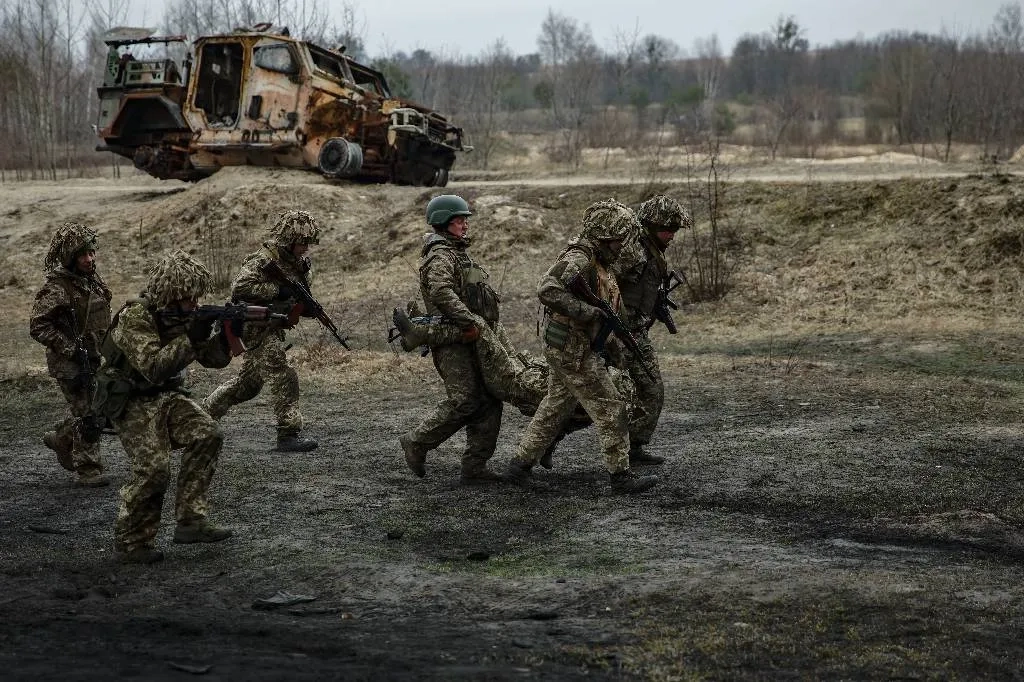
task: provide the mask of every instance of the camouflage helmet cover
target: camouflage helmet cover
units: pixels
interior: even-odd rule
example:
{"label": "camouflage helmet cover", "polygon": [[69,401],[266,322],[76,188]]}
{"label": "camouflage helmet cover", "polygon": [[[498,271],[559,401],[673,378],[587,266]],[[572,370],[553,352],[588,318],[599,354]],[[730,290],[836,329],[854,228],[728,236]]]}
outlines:
{"label": "camouflage helmet cover", "polygon": [[76,257],[85,250],[95,249],[97,236],[94,231],[82,224],[73,222],[65,222],[53,235],[48,252],[44,260],[44,267],[48,270],[64,267],[70,269]]}
{"label": "camouflage helmet cover", "polygon": [[641,225],[648,229],[656,231],[669,231],[674,232],[681,229],[694,227],[692,219],[675,199],[664,195],[655,195],[641,204],[637,212],[637,217]]}
{"label": "camouflage helmet cover", "polygon": [[175,301],[197,299],[209,291],[212,281],[211,273],[205,266],[184,251],[179,249],[165,256],[150,269],[147,287],[147,297],[158,307],[166,307]]}
{"label": "camouflage helmet cover", "polygon": [[282,246],[289,246],[293,244],[319,244],[320,223],[310,214],[302,210],[290,210],[281,214],[270,229],[270,236],[278,244]]}
{"label": "camouflage helmet cover", "polygon": [[472,215],[468,202],[458,195],[438,195],[429,201],[426,208],[426,222],[435,227],[442,227],[446,225],[455,217]]}
{"label": "camouflage helmet cover", "polygon": [[613,199],[609,199],[592,204],[585,209],[580,237],[595,241],[603,240],[608,241],[617,240],[628,241],[635,236],[638,226],[636,216],[633,211],[623,204]]}

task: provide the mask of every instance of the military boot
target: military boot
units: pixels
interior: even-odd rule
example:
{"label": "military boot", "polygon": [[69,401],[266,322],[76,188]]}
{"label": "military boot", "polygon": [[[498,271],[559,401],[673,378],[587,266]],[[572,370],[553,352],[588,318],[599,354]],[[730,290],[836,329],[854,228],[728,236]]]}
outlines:
{"label": "military boot", "polygon": [[79,476],[75,484],[82,487],[88,487],[92,488],[99,487],[107,487],[110,483],[110,478],[98,471],[92,472],[79,472]]}
{"label": "military boot", "polygon": [[318,447],[318,441],[312,439],[300,437],[298,434],[279,434],[277,440],[276,451],[283,452],[306,452],[314,450]]}
{"label": "military boot", "polygon": [[418,477],[423,478],[425,475],[425,462],[427,450],[415,444],[412,440],[411,436],[407,434],[403,434],[399,439],[400,444],[404,452],[407,465]]}
{"label": "military boot", "polygon": [[433,324],[422,324],[413,321],[405,310],[396,307],[393,312],[393,322],[401,334],[400,340],[403,350],[411,351],[422,346],[435,346],[448,345],[476,340],[474,338],[467,338],[467,334],[457,326],[443,323]]}
{"label": "military boot", "polygon": [[632,445],[629,451],[629,462],[631,466],[638,465],[659,465],[664,463],[665,458],[661,456],[652,454],[648,452],[640,445]]}
{"label": "military boot", "polygon": [[460,482],[465,485],[476,485],[498,483],[504,480],[501,476],[487,468],[486,461],[482,461],[474,459],[463,460],[461,471]]}
{"label": "military boot", "polygon": [[204,518],[190,523],[179,522],[174,532],[173,541],[178,544],[209,543],[222,541],[232,536],[233,532],[229,529],[218,527]]}
{"label": "military boot", "polygon": [[641,476],[630,470],[624,470],[610,475],[611,487],[614,493],[631,494],[640,493],[648,490],[658,483],[658,477],[653,475]]}
{"label": "military boot", "polygon": [[75,471],[72,449],[70,448],[68,444],[60,439],[56,431],[48,431],[44,435],[42,440],[45,446],[52,450],[56,453],[58,462],[65,470],[71,471]]}
{"label": "military boot", "polygon": [[149,565],[164,560],[164,555],[162,551],[151,547],[138,547],[131,549],[127,549],[122,546],[117,548],[117,556],[119,561],[123,563]]}
{"label": "military boot", "polygon": [[520,485],[527,485],[531,483],[533,475],[532,471],[533,465],[514,459],[508,465],[505,474],[505,478],[510,482]]}

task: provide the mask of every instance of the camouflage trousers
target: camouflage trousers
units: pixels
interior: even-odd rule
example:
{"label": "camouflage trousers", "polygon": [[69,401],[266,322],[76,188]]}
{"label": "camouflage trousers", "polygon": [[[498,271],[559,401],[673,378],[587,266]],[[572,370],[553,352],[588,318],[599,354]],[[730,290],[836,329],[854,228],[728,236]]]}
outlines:
{"label": "camouflage trousers", "polygon": [[431,347],[433,362],[444,383],[447,396],[409,435],[413,444],[427,450],[433,450],[460,430],[465,427],[467,444],[462,460],[463,471],[480,469],[494,453],[500,429],[503,403],[490,395],[484,384],[476,361],[474,343]]}
{"label": "camouflage trousers", "polygon": [[493,328],[485,326],[480,330],[480,335],[474,346],[483,381],[489,393],[497,399],[512,404],[525,414],[532,415],[546,392],[548,369],[546,363],[518,351],[508,336],[503,326],[499,321]]}
{"label": "camouflage trousers", "polygon": [[[623,345],[622,351],[625,365],[634,384],[636,404],[642,409],[633,411],[629,425],[629,436],[631,448],[649,444],[663,409],[665,391],[658,360],[651,341],[645,332],[634,333],[642,354],[638,356]],[[644,370],[645,365],[656,378],[652,379]]]}
{"label": "camouflage trousers", "polygon": [[70,453],[70,468],[82,476],[90,476],[102,473],[103,469],[99,442],[87,443],[82,436],[82,418],[88,413],[90,396],[89,392],[81,387],[74,381],[63,378],[55,379],[67,402],[70,414],[53,426],[57,435],[56,446],[58,453]]}
{"label": "camouflage trousers", "polygon": [[521,437],[515,460],[524,465],[534,466],[559,435],[566,421],[579,402],[593,421],[609,473],[615,473],[629,469],[629,443],[626,405],[617,392],[611,378],[600,357],[588,351],[580,355],[548,347],[545,354],[549,364],[548,391]]}
{"label": "camouflage trousers", "polygon": [[122,444],[128,456],[130,475],[120,491],[121,500],[115,526],[115,542],[126,551],[153,545],[159,528],[163,499],[170,479],[170,458],[172,450],[183,449],[176,490],[175,513],[178,523],[193,523],[206,517],[208,512],[207,494],[221,449],[223,438],[215,421],[194,401],[182,394],[168,391],[153,398],[137,398],[129,400],[122,415],[114,422]]}
{"label": "camouflage trousers", "polygon": [[215,389],[203,402],[213,419],[219,420],[234,406],[252,399],[260,393],[265,383],[269,385],[271,393],[270,402],[277,420],[278,433],[282,436],[294,436],[303,428],[303,417],[298,408],[299,390],[298,376],[294,368],[289,365],[284,347],[284,331],[276,330],[253,342],[250,349],[244,354],[241,370],[237,376]]}

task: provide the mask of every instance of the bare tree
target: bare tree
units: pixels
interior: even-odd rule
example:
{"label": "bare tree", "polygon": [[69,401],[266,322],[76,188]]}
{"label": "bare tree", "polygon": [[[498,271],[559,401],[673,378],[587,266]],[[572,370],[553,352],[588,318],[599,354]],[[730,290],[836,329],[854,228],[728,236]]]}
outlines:
{"label": "bare tree", "polygon": [[553,123],[561,136],[562,145],[555,158],[565,158],[576,170],[581,166],[585,124],[593,112],[600,69],[599,52],[588,26],[580,27],[575,20],[550,10],[541,27],[538,45],[551,86],[550,111]]}

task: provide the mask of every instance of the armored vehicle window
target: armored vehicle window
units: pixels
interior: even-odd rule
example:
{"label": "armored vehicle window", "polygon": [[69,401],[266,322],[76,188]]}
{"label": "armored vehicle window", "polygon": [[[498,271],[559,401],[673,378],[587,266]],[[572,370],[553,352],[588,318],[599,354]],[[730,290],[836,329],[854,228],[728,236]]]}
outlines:
{"label": "armored vehicle window", "polygon": [[382,74],[355,62],[350,61],[349,64],[353,77],[354,82],[361,87],[367,90],[374,92],[383,97],[387,98],[391,96],[387,85]]}
{"label": "armored vehicle window", "polygon": [[308,44],[310,54],[317,69],[329,76],[339,80],[352,82],[353,78],[347,68],[344,59]]}
{"label": "armored vehicle window", "polygon": [[291,51],[287,45],[280,44],[254,48],[254,63],[259,67],[270,70],[291,75],[298,73],[299,70]]}
{"label": "armored vehicle window", "polygon": [[235,43],[211,43],[203,46],[200,55],[199,72],[194,103],[195,107],[204,111],[210,126],[220,127],[233,126],[238,117],[243,61],[242,45]]}

